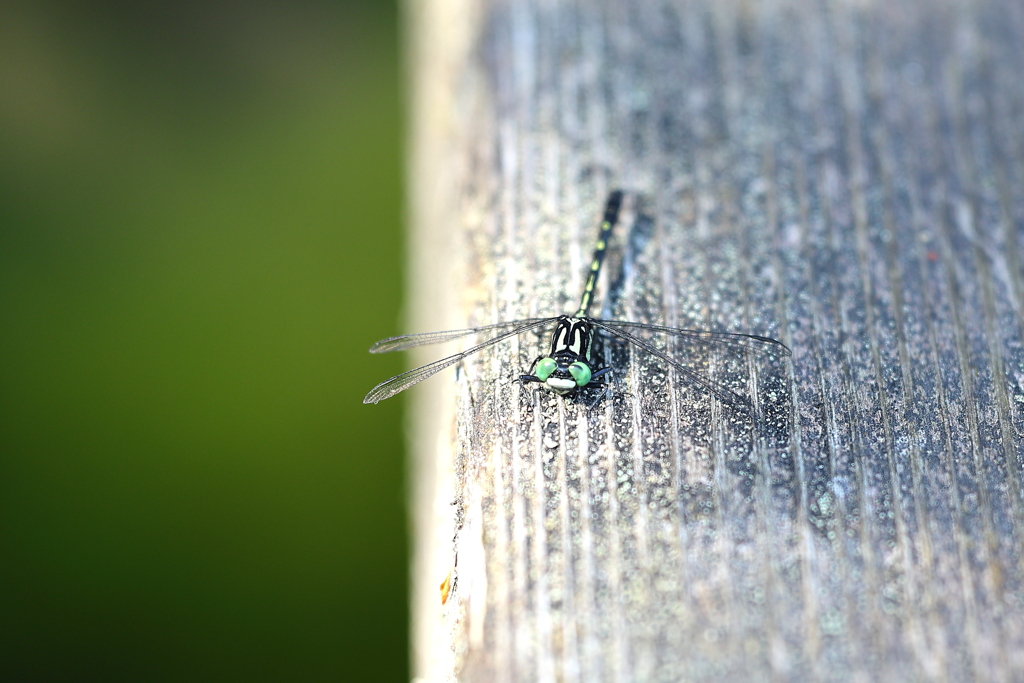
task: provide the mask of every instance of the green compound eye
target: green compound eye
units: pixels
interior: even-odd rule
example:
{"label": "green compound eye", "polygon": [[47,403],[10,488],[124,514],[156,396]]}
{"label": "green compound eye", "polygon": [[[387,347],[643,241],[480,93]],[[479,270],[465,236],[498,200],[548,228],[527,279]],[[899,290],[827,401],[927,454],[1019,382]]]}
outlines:
{"label": "green compound eye", "polygon": [[577,361],[571,364],[568,369],[570,373],[575,380],[578,387],[583,387],[590,383],[592,375],[590,368],[586,364]]}
{"label": "green compound eye", "polygon": [[542,381],[546,381],[551,375],[557,367],[557,362],[552,358],[544,358],[538,362],[535,371],[536,377]]}

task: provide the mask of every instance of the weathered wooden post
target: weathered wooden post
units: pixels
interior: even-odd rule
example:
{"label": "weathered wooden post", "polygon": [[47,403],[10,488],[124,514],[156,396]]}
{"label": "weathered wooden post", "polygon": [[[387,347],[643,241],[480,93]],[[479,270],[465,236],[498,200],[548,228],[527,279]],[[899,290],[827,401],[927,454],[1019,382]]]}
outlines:
{"label": "weathered wooden post", "polygon": [[[415,389],[415,672],[425,680],[504,681],[1024,680],[1024,507],[1021,500],[1024,416],[1024,4],[991,1],[741,0],[409,0],[412,106],[412,294],[409,332],[446,329],[570,311],[578,297],[605,193],[614,186],[628,190],[627,213],[599,292],[606,315],[674,326],[761,333],[789,343],[794,355],[780,368],[744,364],[746,385],[770,423],[761,430],[636,349],[609,348],[618,368],[611,396],[589,407],[513,382],[547,340],[533,335],[495,347]],[[438,587],[457,557],[455,589],[442,607]],[[703,360],[700,371],[721,372],[720,364]]]}

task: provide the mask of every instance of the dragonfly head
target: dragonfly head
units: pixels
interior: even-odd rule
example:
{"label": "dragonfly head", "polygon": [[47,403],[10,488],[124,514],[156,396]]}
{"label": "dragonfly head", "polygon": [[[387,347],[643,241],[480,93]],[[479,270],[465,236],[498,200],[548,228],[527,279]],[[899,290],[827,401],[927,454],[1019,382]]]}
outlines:
{"label": "dragonfly head", "polygon": [[566,394],[586,386],[591,380],[592,372],[589,366],[581,361],[556,360],[555,358],[547,357],[538,361],[535,370],[535,376],[543,382],[546,388],[558,394]]}

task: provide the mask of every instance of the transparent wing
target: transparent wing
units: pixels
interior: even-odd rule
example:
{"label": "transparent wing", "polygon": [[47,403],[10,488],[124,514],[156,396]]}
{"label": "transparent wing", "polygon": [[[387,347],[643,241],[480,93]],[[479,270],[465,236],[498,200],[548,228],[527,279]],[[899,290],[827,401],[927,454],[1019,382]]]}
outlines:
{"label": "transparent wing", "polygon": [[614,329],[631,330],[645,330],[673,336],[687,343],[705,346],[722,346],[744,351],[750,351],[758,353],[768,353],[784,357],[791,357],[791,351],[786,345],[774,339],[757,335],[737,333],[716,332],[675,328],[625,321],[592,319],[592,321],[610,332]]}
{"label": "transparent wing", "polygon": [[396,336],[379,341],[368,350],[372,353],[382,353],[407,349],[414,347],[439,343],[457,339],[474,334],[520,327],[526,325],[534,326],[555,320],[555,317],[544,318],[524,319],[504,322],[473,328]]}
{"label": "transparent wing", "polygon": [[[685,381],[689,382],[703,389],[724,403],[753,419],[759,425],[762,421],[761,417],[749,399],[721,385],[717,384],[687,368],[665,353],[659,350],[646,341],[623,329],[617,329],[602,320],[591,319],[592,325],[633,344],[647,352],[661,359],[673,367]],[[623,327],[631,326],[618,323]],[[675,328],[664,328],[669,331]]]}
{"label": "transparent wing", "polygon": [[505,323],[469,330],[435,333],[424,335],[408,335],[412,337],[461,333],[449,338],[453,339],[475,332],[516,324],[517,327],[464,351],[393,377],[377,385],[364,397],[363,404],[380,402],[414,385],[471,355],[504,339],[525,332],[549,322],[552,318],[519,320],[514,323]]}

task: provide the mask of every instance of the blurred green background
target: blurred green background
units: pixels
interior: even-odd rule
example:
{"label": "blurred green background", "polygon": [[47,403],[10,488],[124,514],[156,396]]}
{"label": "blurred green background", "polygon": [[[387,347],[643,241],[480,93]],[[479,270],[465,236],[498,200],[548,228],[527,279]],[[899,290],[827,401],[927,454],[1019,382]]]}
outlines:
{"label": "blurred green background", "polygon": [[371,342],[396,332],[401,280],[400,102],[396,8],[394,2],[0,2],[0,639],[0,680],[408,681],[407,562],[399,401],[364,407],[360,398],[375,383],[399,371],[403,359],[367,355]]}

